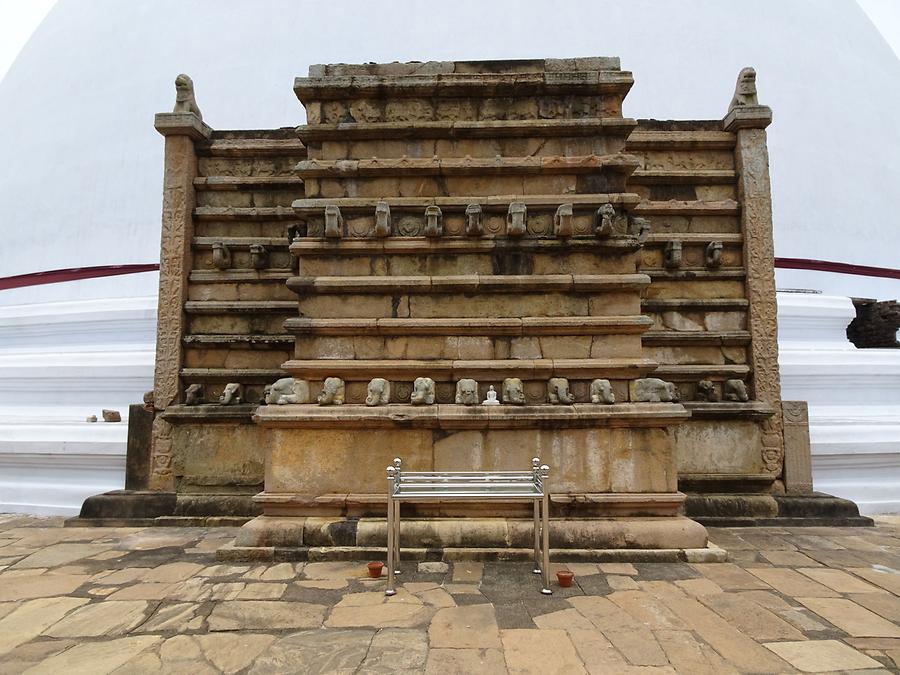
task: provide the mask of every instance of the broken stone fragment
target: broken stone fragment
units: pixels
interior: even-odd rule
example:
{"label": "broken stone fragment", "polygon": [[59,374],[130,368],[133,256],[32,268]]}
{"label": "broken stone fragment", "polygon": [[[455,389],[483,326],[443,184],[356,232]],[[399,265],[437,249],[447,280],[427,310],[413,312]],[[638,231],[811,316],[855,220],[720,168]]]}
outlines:
{"label": "broken stone fragment", "polygon": [[104,422],[121,422],[122,420],[120,412],[116,410],[112,410],[102,409],[102,415]]}

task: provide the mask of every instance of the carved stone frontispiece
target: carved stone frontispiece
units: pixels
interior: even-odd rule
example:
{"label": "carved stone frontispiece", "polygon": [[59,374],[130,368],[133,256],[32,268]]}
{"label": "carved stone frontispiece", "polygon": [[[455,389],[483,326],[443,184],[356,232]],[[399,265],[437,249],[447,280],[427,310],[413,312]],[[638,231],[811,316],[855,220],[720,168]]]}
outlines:
{"label": "carved stone frontispiece", "polygon": [[455,397],[455,404],[470,406],[479,404],[478,384],[476,380],[472,379],[462,379],[457,382]]}
{"label": "carved stone frontispiece", "polygon": [[370,407],[385,405],[389,404],[391,392],[391,385],[389,381],[383,378],[374,378],[368,383],[367,390],[366,405]]}
{"label": "carved stone frontispiece", "polygon": [[575,401],[574,396],[571,392],[569,386],[569,382],[567,378],[557,377],[551,378],[548,382],[548,401],[552,404],[571,404]]}
{"label": "carved stone frontispiece", "polygon": [[567,238],[572,236],[574,232],[574,224],[573,205],[570,203],[559,205],[554,215],[554,233],[556,237],[563,238]]}
{"label": "carved stone frontispiece", "polygon": [[329,377],[325,379],[321,393],[317,396],[317,403],[322,406],[333,405],[343,405],[345,396],[345,387],[344,382],[341,378],[335,377]]}
{"label": "carved stone frontispiece", "polygon": [[374,232],[376,237],[388,237],[391,233],[391,213],[390,206],[386,201],[382,200],[377,203],[375,211],[375,225]]}
{"label": "carved stone frontispiece", "polygon": [[280,405],[308,403],[310,399],[309,385],[307,381],[293,378],[281,378],[271,385],[266,387],[264,400],[266,404],[273,405]]}
{"label": "carved stone frontispiece", "polygon": [[501,393],[502,395],[502,402],[505,404],[518,405],[524,405],[526,401],[523,384],[521,378],[507,378],[503,380]]}
{"label": "carved stone frontispiece", "polygon": [[591,402],[595,404],[615,404],[615,396],[609,380],[605,379],[596,379],[591,382],[590,391]]}
{"label": "carved stone frontispiece", "polygon": [[219,405],[236,405],[243,402],[243,385],[239,383],[227,383],[222,394],[219,398]]}
{"label": "carved stone frontispiece", "polygon": [[202,120],[202,114],[196,102],[193,81],[187,74],[180,74],[175,78],[176,100],[173,113],[188,113],[196,115],[198,119]]}
{"label": "carved stone frontispiece", "polygon": [[425,210],[425,226],[424,233],[426,237],[432,238],[441,237],[443,232],[442,217],[442,212],[439,206],[435,205],[428,205]]}
{"label": "carved stone frontispiece", "polygon": [[420,377],[415,379],[410,399],[411,404],[416,405],[431,405],[435,403],[435,383],[432,378],[424,377]]}
{"label": "carved stone frontispiece", "polygon": [[507,221],[507,237],[520,237],[524,235],[526,231],[527,213],[527,205],[523,202],[513,202],[508,206]]}
{"label": "carved stone frontispiece", "polygon": [[466,206],[465,215],[466,219],[465,230],[467,236],[483,236],[484,232],[482,218],[482,207],[478,204],[470,204]]}
{"label": "carved stone frontispiece", "polygon": [[327,238],[338,238],[342,237],[343,229],[343,218],[339,207],[335,205],[329,205],[325,207],[325,223],[324,236]]}

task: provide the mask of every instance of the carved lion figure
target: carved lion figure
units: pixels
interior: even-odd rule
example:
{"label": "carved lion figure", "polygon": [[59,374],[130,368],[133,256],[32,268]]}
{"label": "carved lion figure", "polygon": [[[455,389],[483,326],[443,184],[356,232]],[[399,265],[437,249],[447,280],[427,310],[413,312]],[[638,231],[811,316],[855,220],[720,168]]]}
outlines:
{"label": "carved lion figure", "polygon": [[725,401],[742,402],[747,402],[749,399],[749,395],[745,383],[739,379],[730,379],[725,381],[724,385]]}
{"label": "carved lion figure", "polygon": [[524,405],[526,401],[522,380],[518,378],[505,378],[502,384],[502,402],[507,404],[518,405]]}
{"label": "carved lion figure", "polygon": [[373,378],[369,383],[367,389],[366,405],[371,407],[389,404],[390,394],[390,382],[383,378]]}
{"label": "carved lion figure", "polygon": [[423,377],[418,377],[414,382],[410,400],[412,405],[432,405],[435,401],[435,384],[433,378]]}
{"label": "carved lion figure", "polygon": [[674,383],[665,381],[657,378],[643,378],[635,381],[634,386],[634,400],[637,402],[678,402],[680,397],[677,387]]}
{"label": "carved lion figure", "polygon": [[574,396],[570,393],[568,378],[556,377],[548,380],[548,399],[550,404],[570,404],[574,403]]}
{"label": "carved lion figure", "polygon": [[609,380],[605,379],[596,379],[591,382],[590,391],[591,402],[595,404],[615,404],[615,396],[612,390]]}
{"label": "carved lion figure", "polygon": [[459,405],[465,405],[470,406],[479,404],[478,384],[476,380],[472,379],[462,379],[457,382],[455,398],[455,403]]}
{"label": "carved lion figure", "polygon": [[709,380],[702,380],[698,383],[697,390],[697,400],[709,402],[717,402],[719,398],[718,392],[713,382]]}
{"label": "carved lion figure", "polygon": [[341,378],[335,377],[329,377],[325,379],[321,393],[317,396],[317,403],[320,405],[342,405],[344,402],[345,389],[344,382]]}
{"label": "carved lion figure", "polygon": [[616,214],[615,209],[611,203],[605,203],[596,211],[594,219],[594,232],[596,236],[603,237],[607,237],[611,235],[613,231],[613,220]]}
{"label": "carved lion figure", "polygon": [[202,384],[195,383],[188,386],[185,391],[184,400],[185,405],[192,406],[203,403],[204,393],[204,388]]}
{"label": "carved lion figure", "polygon": [[193,83],[190,77],[185,74],[180,74],[175,78],[176,96],[176,100],[173,113],[192,113],[202,120],[202,114],[196,102]]}
{"label": "carved lion figure", "polygon": [[756,73],[753,67],[745,67],[740,72],[737,79],[734,95],[729,107],[729,112],[737,107],[743,106],[758,105],[757,91],[756,86]]}
{"label": "carved lion figure", "polygon": [[227,383],[222,394],[219,398],[220,405],[233,405],[240,404],[243,399],[243,386],[239,383]]}
{"label": "carved lion figure", "polygon": [[309,385],[307,381],[293,378],[281,378],[271,385],[266,387],[265,400],[265,404],[276,405],[297,404],[309,402]]}

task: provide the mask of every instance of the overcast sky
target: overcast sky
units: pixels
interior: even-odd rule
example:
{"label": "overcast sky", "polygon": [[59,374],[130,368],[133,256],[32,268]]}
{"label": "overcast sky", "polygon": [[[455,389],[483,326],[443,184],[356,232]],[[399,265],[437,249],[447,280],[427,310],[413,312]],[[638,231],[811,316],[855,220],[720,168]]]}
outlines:
{"label": "overcast sky", "polygon": [[[0,80],[2,80],[14,60],[33,32],[54,5],[57,0],[0,0]],[[878,28],[900,59],[900,0],[856,0]],[[372,7],[367,1],[363,6]],[[88,3],[92,0],[80,0]],[[739,0],[730,0],[735,3]]]}

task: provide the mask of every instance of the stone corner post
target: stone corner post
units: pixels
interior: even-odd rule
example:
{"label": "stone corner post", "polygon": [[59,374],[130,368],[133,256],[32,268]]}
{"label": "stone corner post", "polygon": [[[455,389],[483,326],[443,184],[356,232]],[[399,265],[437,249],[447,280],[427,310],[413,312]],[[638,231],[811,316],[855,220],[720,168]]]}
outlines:
{"label": "stone corner post", "polygon": [[188,276],[192,264],[193,212],[195,205],[194,180],[199,172],[195,142],[208,140],[213,130],[194,112],[157,113],[154,126],[165,138],[165,151],[156,352],[154,378],[153,405],[156,415],[153,422],[148,487],[153,491],[174,491],[174,479],[172,463],[172,426],[157,414],[179,401],[179,374],[182,363],[182,337],[185,331],[184,303],[187,297]]}
{"label": "stone corner post", "polygon": [[763,423],[762,459],[765,469],[775,477],[782,474],[784,459],[784,444],[777,334],[777,308],[774,273],[774,244],[768,155],[765,128],[773,121],[770,107],[756,104],[737,105],[733,103],[723,122],[724,130],[736,134],[735,159],[746,277],[746,293],[749,301],[748,326],[751,336],[750,364],[752,369],[751,384],[752,397],[771,406],[775,413]]}

